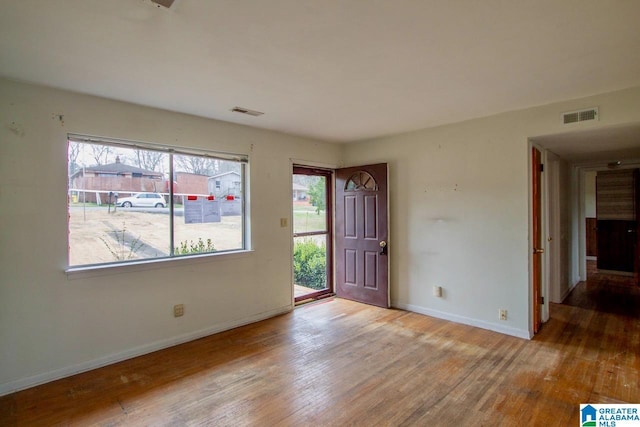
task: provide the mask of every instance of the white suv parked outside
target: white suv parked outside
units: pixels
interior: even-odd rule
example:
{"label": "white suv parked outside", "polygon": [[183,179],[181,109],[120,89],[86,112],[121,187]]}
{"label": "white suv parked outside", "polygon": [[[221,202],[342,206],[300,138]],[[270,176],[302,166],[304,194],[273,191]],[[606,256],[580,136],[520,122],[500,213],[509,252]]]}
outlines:
{"label": "white suv parked outside", "polygon": [[133,196],[118,199],[117,206],[125,207],[162,207],[162,208],[166,207],[165,198],[164,200],[163,196],[157,193],[139,193]]}

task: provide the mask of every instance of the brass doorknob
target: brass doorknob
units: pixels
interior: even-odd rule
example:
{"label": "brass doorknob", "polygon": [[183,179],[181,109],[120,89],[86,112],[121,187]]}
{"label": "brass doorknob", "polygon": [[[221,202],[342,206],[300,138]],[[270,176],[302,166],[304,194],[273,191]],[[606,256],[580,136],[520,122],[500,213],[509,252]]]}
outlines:
{"label": "brass doorknob", "polygon": [[544,253],[544,249],[542,248],[534,248],[533,250],[533,254],[542,254]]}

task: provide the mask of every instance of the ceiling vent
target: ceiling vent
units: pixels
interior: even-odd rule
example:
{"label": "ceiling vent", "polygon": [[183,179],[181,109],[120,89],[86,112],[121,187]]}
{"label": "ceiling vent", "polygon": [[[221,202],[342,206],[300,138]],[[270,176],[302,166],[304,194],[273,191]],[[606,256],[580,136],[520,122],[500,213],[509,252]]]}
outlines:
{"label": "ceiling vent", "polygon": [[562,113],[563,124],[568,124],[580,122],[587,121],[599,120],[598,110],[597,106],[592,108],[576,111]]}
{"label": "ceiling vent", "polygon": [[235,107],[229,111],[250,115],[253,116],[259,116],[265,114],[262,112],[256,111],[241,107],[236,107]]}
{"label": "ceiling vent", "polygon": [[151,2],[155,4],[159,7],[161,6],[167,8],[172,8],[170,7],[174,4],[175,0],[151,0]]}

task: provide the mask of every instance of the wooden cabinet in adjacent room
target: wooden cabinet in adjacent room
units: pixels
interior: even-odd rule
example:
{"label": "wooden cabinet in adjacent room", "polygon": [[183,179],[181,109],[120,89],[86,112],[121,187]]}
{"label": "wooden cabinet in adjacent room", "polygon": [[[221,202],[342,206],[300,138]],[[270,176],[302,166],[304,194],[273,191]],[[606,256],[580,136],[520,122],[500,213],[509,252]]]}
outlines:
{"label": "wooden cabinet in adjacent room", "polygon": [[636,193],[638,169],[623,169],[598,172],[596,180],[597,246],[597,267],[601,270],[611,270],[625,272],[634,272],[634,264],[637,238],[636,203]]}

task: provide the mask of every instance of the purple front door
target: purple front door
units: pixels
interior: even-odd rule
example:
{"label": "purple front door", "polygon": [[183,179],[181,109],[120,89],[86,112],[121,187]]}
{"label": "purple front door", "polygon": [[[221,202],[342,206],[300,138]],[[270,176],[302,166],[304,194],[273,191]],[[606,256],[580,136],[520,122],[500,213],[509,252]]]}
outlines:
{"label": "purple front door", "polygon": [[335,219],[336,293],[340,297],[382,307],[389,308],[388,259],[387,200],[387,164],[380,164],[345,168],[336,170],[336,204]]}

